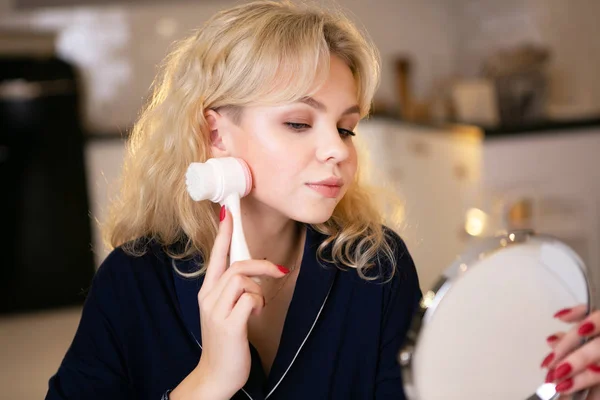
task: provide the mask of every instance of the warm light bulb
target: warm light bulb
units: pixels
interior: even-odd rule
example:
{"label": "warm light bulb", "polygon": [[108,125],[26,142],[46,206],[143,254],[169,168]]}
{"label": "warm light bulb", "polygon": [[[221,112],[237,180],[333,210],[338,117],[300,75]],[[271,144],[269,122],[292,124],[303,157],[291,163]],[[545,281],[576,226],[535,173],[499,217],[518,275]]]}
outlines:
{"label": "warm light bulb", "polygon": [[468,210],[466,214],[465,229],[468,234],[472,236],[477,236],[481,235],[484,231],[487,220],[487,214],[481,210],[476,208],[472,208]]}

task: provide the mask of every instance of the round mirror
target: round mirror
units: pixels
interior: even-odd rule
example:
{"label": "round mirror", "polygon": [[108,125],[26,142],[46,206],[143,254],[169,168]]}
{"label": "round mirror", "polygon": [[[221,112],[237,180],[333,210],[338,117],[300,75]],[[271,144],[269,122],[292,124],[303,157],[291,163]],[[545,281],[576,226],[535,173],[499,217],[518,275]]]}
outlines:
{"label": "round mirror", "polygon": [[[557,310],[581,304],[591,307],[590,290],[583,262],[568,246],[554,238],[527,231],[517,231],[505,235],[485,240],[470,248],[451,266],[433,289],[424,293],[420,308],[415,316],[406,342],[399,355],[407,396],[412,400],[529,399],[544,382],[546,373],[540,366],[542,360],[550,351],[545,341],[546,337],[558,331],[567,330],[569,326],[551,317]],[[545,393],[554,392],[553,388],[544,387]],[[550,400],[554,393],[543,395]]]}

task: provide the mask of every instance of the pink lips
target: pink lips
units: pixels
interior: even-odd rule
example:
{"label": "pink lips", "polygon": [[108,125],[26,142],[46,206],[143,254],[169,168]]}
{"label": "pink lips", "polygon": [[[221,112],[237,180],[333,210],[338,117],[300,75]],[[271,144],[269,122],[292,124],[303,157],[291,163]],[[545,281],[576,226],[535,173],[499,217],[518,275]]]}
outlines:
{"label": "pink lips", "polygon": [[312,182],[305,184],[310,188],[327,198],[336,198],[339,194],[343,185],[343,183],[341,179],[335,177],[331,177],[324,180],[316,182]]}

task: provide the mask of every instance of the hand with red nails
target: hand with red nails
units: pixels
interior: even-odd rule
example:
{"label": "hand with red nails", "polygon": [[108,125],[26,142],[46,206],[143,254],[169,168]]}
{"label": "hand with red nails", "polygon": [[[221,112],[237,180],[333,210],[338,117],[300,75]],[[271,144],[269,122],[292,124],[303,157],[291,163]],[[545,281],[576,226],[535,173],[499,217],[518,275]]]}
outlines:
{"label": "hand with red nails", "polygon": [[[542,368],[548,368],[547,382],[555,382],[557,391],[567,395],[585,389],[591,389],[586,400],[600,400],[600,336],[600,311],[595,311],[587,316],[587,308],[584,304],[559,311],[553,316],[561,321],[574,324],[573,328],[567,332],[558,332],[549,336],[546,340],[552,351],[542,362]],[[588,341],[582,345],[582,340]]]}
{"label": "hand with red nails", "polygon": [[220,216],[221,222],[211,253],[204,281],[198,295],[202,341],[202,354],[198,365],[169,396],[173,400],[188,398],[209,399],[229,399],[245,384],[249,376],[251,363],[247,324],[251,315],[260,313],[265,302],[261,287],[251,277],[264,276],[280,278],[286,275],[287,270],[266,260],[249,260],[234,263],[227,269],[227,258],[233,227],[231,215],[222,207]]}

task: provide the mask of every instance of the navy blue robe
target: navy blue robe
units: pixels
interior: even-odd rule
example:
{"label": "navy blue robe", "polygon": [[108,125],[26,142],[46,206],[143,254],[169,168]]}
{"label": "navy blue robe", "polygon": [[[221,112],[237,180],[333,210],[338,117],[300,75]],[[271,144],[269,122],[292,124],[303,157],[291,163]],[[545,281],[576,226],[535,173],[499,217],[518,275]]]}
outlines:
{"label": "navy blue robe", "polygon": [[[252,364],[249,380],[232,399],[302,399],[405,399],[397,356],[421,296],[415,267],[403,241],[395,234],[391,235],[396,257],[396,265],[392,266],[383,262],[372,271],[387,274],[395,267],[396,272],[390,282],[361,280],[355,269],[340,269],[334,265],[317,262],[316,249],[325,237],[309,227],[307,231],[303,258],[292,300],[285,321],[279,348],[269,376],[265,376],[257,351],[251,346]],[[202,347],[197,296],[203,279],[186,279],[175,273],[172,259],[157,245],[150,242],[148,252],[142,257],[132,257],[118,247],[108,256],[96,274],[86,300],[77,333],[57,372],[49,381],[48,400],[70,399],[103,400],[161,399],[168,390],[176,387],[198,364]],[[180,270],[192,270],[196,264],[192,261],[178,261],[176,265]]]}

